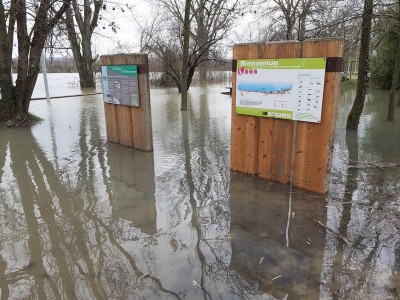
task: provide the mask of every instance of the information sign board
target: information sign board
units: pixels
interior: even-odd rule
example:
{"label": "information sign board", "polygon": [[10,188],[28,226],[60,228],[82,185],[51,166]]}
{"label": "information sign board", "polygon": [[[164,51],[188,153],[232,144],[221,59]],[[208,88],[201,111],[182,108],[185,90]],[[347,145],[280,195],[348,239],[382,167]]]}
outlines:
{"label": "information sign board", "polygon": [[304,121],[317,123],[321,122],[321,116],[325,74],[326,58],[295,58],[291,59],[273,59],[237,60],[236,113],[241,114],[292,120]]}
{"label": "information sign board", "polygon": [[103,85],[103,98],[104,102],[109,103],[131,106],[140,106],[138,89],[137,66],[135,65],[110,65],[106,66],[101,66],[102,73]]}

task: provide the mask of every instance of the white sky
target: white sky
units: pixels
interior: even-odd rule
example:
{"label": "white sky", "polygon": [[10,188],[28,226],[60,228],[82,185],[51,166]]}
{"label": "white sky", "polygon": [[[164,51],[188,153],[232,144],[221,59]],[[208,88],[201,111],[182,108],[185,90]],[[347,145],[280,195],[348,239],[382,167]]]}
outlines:
{"label": "white sky", "polygon": [[[148,1],[138,0],[127,0],[123,1],[117,1],[125,4],[114,5],[112,4],[107,4],[107,13],[103,14],[107,17],[107,19],[115,21],[119,28],[115,34],[104,22],[100,23],[97,32],[105,36],[103,37],[96,35],[93,40],[94,46],[99,54],[111,54],[115,52],[119,42],[124,46],[128,48],[130,52],[135,52],[139,51],[140,45],[140,33],[139,26],[135,23],[134,16],[138,19],[145,18],[150,18],[151,14],[151,6]],[[131,9],[126,8],[127,3]],[[103,24],[107,28],[103,30]],[[111,9],[115,7],[115,11]],[[124,12],[121,11],[122,8]]]}
{"label": "white sky", "polygon": [[[106,10],[102,12],[102,17],[92,39],[92,48],[95,55],[111,54],[125,52],[139,52],[140,48],[140,29],[134,18],[145,21],[151,18],[152,7],[149,0],[105,0]],[[230,39],[224,41],[225,45],[235,44],[241,42],[251,42],[252,32],[257,31],[257,25],[250,26],[252,16],[245,16],[231,32]],[[119,28],[115,34],[107,24],[114,21]],[[18,57],[17,39],[15,35],[13,56]],[[122,45],[122,49],[118,49],[118,42]],[[65,41],[64,46],[69,46],[68,41]],[[228,48],[228,56],[232,55]],[[46,56],[49,57],[48,50]],[[61,50],[62,54],[65,50]],[[127,5],[131,8],[130,10]]]}
{"label": "white sky", "polygon": [[[103,25],[101,24],[98,32],[108,37],[108,38],[97,36],[93,39],[93,49],[99,54],[112,54],[116,52],[117,45],[117,41],[127,48],[122,49],[122,52],[138,52],[140,49],[140,28],[134,20],[133,15],[136,19],[145,21],[147,19],[151,18],[152,7],[149,0],[117,0],[117,2],[125,3],[118,7],[117,5],[107,4],[107,11],[109,11],[113,14],[107,14],[109,19],[113,18],[119,27],[116,34],[112,32],[110,28],[103,29]],[[226,46],[227,45],[244,42],[251,42],[254,37],[255,33],[258,29],[259,23],[252,24],[254,16],[250,15],[246,15],[243,19],[243,16],[236,27],[231,30],[230,38],[225,41]],[[124,9],[127,3],[132,8],[131,10]],[[126,12],[122,12],[120,8],[123,8]],[[115,10],[111,9],[115,6]]]}

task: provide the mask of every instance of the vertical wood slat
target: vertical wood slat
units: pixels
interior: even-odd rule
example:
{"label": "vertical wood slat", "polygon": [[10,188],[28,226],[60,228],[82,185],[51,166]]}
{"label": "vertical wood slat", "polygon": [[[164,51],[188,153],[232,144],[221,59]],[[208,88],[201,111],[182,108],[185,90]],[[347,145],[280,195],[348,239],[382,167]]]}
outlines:
{"label": "vertical wood slat", "polygon": [[120,105],[115,105],[116,109],[118,126],[119,132],[119,143],[126,146],[135,147],[134,143],[132,125],[130,106]]}
{"label": "vertical wood slat", "polygon": [[[323,102],[321,120],[320,124],[314,123],[298,122],[297,130],[296,155],[295,159],[294,178],[293,182],[296,187],[320,193],[325,193],[328,189],[328,184],[336,122],[339,93],[340,74],[336,72],[327,72],[325,75],[325,80]],[[327,40],[307,40],[303,42],[303,53],[302,57],[342,57],[343,53],[343,44],[341,39],[329,39]]]}
{"label": "vertical wood slat", "polygon": [[[150,96],[150,91],[148,74],[138,74],[138,84],[140,107],[132,107],[128,106],[104,103],[104,107],[105,113],[107,138],[109,141],[118,143],[138,149],[148,151],[153,150],[152,137],[152,128]],[[120,54],[116,55],[101,56],[101,65],[135,65],[148,64],[148,59],[147,54]]]}
{"label": "vertical wood slat", "polygon": [[[231,166],[232,170],[250,174],[258,174],[258,160],[259,126],[259,117],[239,115],[235,113],[236,101],[236,89],[234,88],[236,85],[236,73],[234,73],[232,79],[232,84],[233,88],[232,95],[232,115],[231,138]],[[238,45],[233,48],[233,58],[237,60],[244,59],[257,59],[264,46],[260,44],[250,44],[248,45]]]}
{"label": "vertical wood slat", "polygon": [[[153,149],[152,136],[151,104],[150,101],[150,87],[149,78],[148,74],[138,74],[139,94],[139,99],[140,107],[130,107],[132,120],[131,120],[133,128],[133,137],[135,148],[146,151],[150,151]],[[127,64],[136,65],[148,64],[148,56],[145,54],[129,54],[126,56],[127,60]]]}
{"label": "vertical wood slat", "polygon": [[107,103],[104,103],[104,107],[105,117],[106,128],[107,140],[112,142],[119,143],[118,124],[116,105]]}
{"label": "vertical wood slat", "polygon": [[[135,147],[134,143],[132,129],[132,125],[130,107],[123,105],[116,105],[117,119],[118,125],[119,143],[126,146]],[[122,54],[119,54],[111,56],[110,55],[111,65],[124,65],[128,64],[126,57],[126,55]]]}
{"label": "vertical wood slat", "polygon": [[[116,109],[116,105],[107,103],[104,102],[105,121],[106,127],[107,140],[112,142],[119,143],[118,124],[117,114]],[[101,65],[111,65],[111,60],[110,56],[102,56],[101,59]]]}
{"label": "vertical wood slat", "polygon": [[[260,136],[258,165],[258,175],[263,178],[285,184],[289,182],[290,178],[291,159],[293,136],[293,121],[267,118],[260,118]],[[265,46],[262,58],[266,58],[270,59],[277,58],[296,58],[300,57],[301,51],[301,42],[288,41],[286,42],[278,42],[267,44]]]}

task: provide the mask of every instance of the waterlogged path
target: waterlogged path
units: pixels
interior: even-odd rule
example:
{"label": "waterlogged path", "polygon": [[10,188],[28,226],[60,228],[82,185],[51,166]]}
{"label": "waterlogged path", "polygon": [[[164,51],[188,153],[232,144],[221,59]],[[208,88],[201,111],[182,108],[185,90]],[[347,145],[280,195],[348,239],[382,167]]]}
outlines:
{"label": "waterlogged path", "polygon": [[[378,91],[369,96],[358,134],[345,132],[344,125],[354,94],[353,90],[343,90],[338,120],[330,190],[326,197],[297,190],[293,194],[290,214],[288,205],[289,189],[248,176],[230,172],[230,98],[219,93],[225,89],[221,86],[191,87],[189,112],[180,113],[179,96],[174,89],[155,89],[151,90],[154,144],[154,153],[144,153],[106,142],[101,95],[31,102],[31,111],[45,120],[31,129],[14,129],[0,130],[0,281],[1,299],[398,299],[400,295],[400,166],[400,122],[388,123],[385,118],[388,93]],[[400,121],[400,109],[395,117]]]}

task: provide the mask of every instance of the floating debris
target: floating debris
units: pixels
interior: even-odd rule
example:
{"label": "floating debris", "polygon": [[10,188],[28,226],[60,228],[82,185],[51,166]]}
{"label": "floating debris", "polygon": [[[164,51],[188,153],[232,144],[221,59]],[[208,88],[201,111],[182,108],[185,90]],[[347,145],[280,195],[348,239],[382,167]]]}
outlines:
{"label": "floating debris", "polygon": [[282,273],[281,275],[279,275],[271,279],[270,281],[273,281],[282,277]]}
{"label": "floating debris", "polygon": [[144,274],[139,277],[139,279],[143,279],[144,278],[150,274],[149,272],[148,272]]}
{"label": "floating debris", "polygon": [[201,287],[199,283],[194,280],[192,280],[192,285],[195,287],[199,287],[200,288]]}

